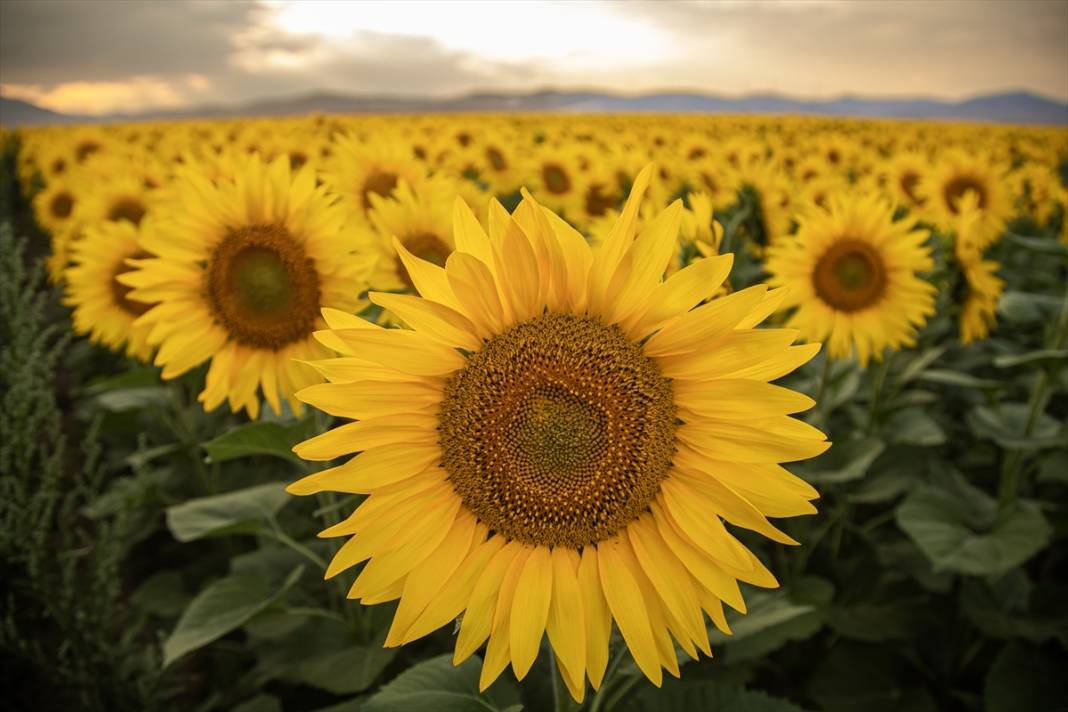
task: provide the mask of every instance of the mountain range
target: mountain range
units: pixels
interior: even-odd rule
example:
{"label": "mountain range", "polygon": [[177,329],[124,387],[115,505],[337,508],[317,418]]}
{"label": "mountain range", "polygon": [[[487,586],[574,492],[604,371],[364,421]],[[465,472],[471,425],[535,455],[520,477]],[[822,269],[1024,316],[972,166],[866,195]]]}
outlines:
{"label": "mountain range", "polygon": [[312,112],[341,114],[364,113],[533,112],[614,113],[792,114],[843,117],[928,119],[1068,126],[1068,104],[1027,92],[1010,92],[979,96],[962,101],[848,96],[822,100],[807,100],[772,94],[729,97],[690,92],[658,92],[635,95],[621,95],[598,91],[545,90],[528,93],[478,92],[449,99],[397,96],[365,96],[323,92],[230,105],[214,104],[179,110],[89,116],[58,113],[24,101],[0,97],[0,123],[8,127],[173,119],[304,115]]}

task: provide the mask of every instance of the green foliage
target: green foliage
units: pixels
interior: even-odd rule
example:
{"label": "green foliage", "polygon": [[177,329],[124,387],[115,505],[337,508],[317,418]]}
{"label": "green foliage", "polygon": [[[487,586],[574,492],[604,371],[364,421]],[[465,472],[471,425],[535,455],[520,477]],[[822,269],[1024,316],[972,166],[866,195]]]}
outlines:
{"label": "green foliage", "polygon": [[41,702],[92,710],[155,708],[152,691],[159,673],[153,646],[139,639],[144,621],[124,605],[122,564],[136,540],[131,534],[134,518],[131,511],[105,512],[93,507],[106,488],[105,469],[100,461],[99,420],[87,424],[69,422],[60,407],[56,381],[68,352],[68,327],[45,286],[40,268],[27,269],[23,242],[14,238],[9,223],[0,224],[0,548],[3,612],[0,622],[0,645],[11,677],[4,680],[5,700],[16,708]]}
{"label": "green foliage", "polygon": [[[343,539],[319,539],[316,533],[350,515],[361,496],[290,497],[284,487],[313,469],[292,454],[292,445],[327,427],[322,417],[276,417],[252,423],[224,411],[205,414],[197,401],[203,370],[164,383],[155,368],[120,360],[69,336],[70,326],[54,291],[27,264],[27,249],[5,227],[0,232],[0,548],[5,696],[18,708],[237,710],[241,712],[519,711],[616,712],[707,710],[726,712],[1052,710],[1068,696],[1062,671],[1068,661],[1068,567],[1064,544],[1068,528],[1068,319],[1064,251],[1047,236],[1002,238],[994,255],[1010,288],[999,303],[999,323],[989,339],[966,347],[957,341],[955,316],[944,308],[924,329],[915,348],[863,369],[850,360],[827,364],[821,355],[782,384],[818,397],[818,406],[802,417],[829,433],[835,447],[811,462],[788,466],[819,489],[818,515],[775,522],[803,545],[789,548],[732,529],[779,578],[779,589],[743,588],[748,614],[727,613],[731,636],[709,629],[714,658],[691,661],[680,651],[681,678],[656,689],[643,678],[616,635],[604,684],[577,706],[557,678],[547,645],[522,683],[506,671],[488,691],[478,692],[479,657],[451,665],[452,627],[400,648],[382,647],[396,604],[365,607],[346,598],[354,571],[324,582],[322,574]],[[763,238],[754,193],[723,214],[729,244]],[[736,289],[761,278],[761,263],[743,249],[731,278]],[[18,208],[22,197],[5,193],[6,204]]]}

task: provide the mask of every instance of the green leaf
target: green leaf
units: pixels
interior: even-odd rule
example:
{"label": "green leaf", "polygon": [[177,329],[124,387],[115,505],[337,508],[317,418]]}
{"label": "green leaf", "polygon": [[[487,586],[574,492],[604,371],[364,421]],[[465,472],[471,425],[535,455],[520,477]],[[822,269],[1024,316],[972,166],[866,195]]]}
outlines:
{"label": "green leaf", "polygon": [[1068,258],[1068,248],[1055,239],[1019,235],[1012,232],[1005,232],[1004,239],[1019,246],[1039,253],[1057,256],[1064,258]]}
{"label": "green leaf", "polygon": [[163,645],[163,666],[166,667],[180,657],[209,643],[238,628],[279,599],[299,579],[304,567],[298,567],[292,571],[280,590],[272,593],[262,577],[245,573],[237,574],[215,581],[199,593],[184,611],[173,632]]}
{"label": "green leaf", "polygon": [[372,686],[385,668],[393,659],[399,650],[395,648],[385,648],[380,645],[354,646],[310,659],[298,665],[293,677],[300,681],[335,694],[348,694],[363,691]]}
{"label": "green leaf", "polygon": [[1014,367],[1020,365],[1042,362],[1054,363],[1059,362],[1063,364],[1068,363],[1068,350],[1058,350],[1044,349],[1021,354],[997,356],[993,360],[993,364],[1000,368],[1005,368]]}
{"label": "green leaf", "polygon": [[825,580],[809,576],[796,582],[790,588],[769,592],[759,591],[747,597],[747,615],[734,617],[730,622],[733,635],[727,636],[717,630],[710,630],[710,640],[713,645],[723,646],[725,659],[731,663],[760,658],[790,642],[808,638],[821,628],[825,619],[827,605],[833,597],[833,587]]}
{"label": "green leaf", "polygon": [[1068,696],[1068,677],[1063,673],[1068,667],[1068,658],[1061,651],[1041,649],[1012,642],[1003,648],[994,661],[987,676],[984,694],[986,712],[1017,712],[1021,710],[1053,710],[1062,709]]}
{"label": "green leaf", "polygon": [[283,712],[283,708],[278,698],[272,695],[264,694],[260,694],[233,708],[231,712]]}
{"label": "green leaf", "polygon": [[828,623],[836,632],[845,637],[870,642],[878,642],[892,640],[905,640],[912,636],[917,627],[914,613],[916,601],[905,603],[860,603],[844,606],[833,606],[828,613]]}
{"label": "green leaf", "polygon": [[1058,450],[1047,455],[1039,460],[1039,470],[1036,478],[1039,482],[1068,484],[1068,450]]}
{"label": "green leaf", "polygon": [[840,641],[823,657],[809,684],[810,695],[819,703],[818,709],[829,712],[939,712],[939,707],[923,687],[917,684],[918,672],[905,666],[907,658],[893,647]]}
{"label": "green leaf", "polygon": [[992,499],[970,486],[963,492],[952,492],[925,484],[915,490],[898,506],[895,516],[899,526],[911,538],[930,561],[937,572],[943,570],[973,575],[999,575],[1023,563],[1047,545],[1052,530],[1037,507],[1027,502],[1019,502],[999,515]]}
{"label": "green leaf", "polygon": [[908,408],[895,412],[883,427],[893,442],[918,446],[935,446],[943,444],[946,440],[946,436],[940,425],[927,413],[919,408]]}
{"label": "green leaf", "polygon": [[518,701],[518,694],[505,678],[501,678],[482,695],[478,691],[481,661],[477,656],[473,656],[454,668],[450,653],[423,662],[407,669],[383,687],[368,700],[363,710],[367,712],[394,712],[401,709],[407,712],[484,712],[507,709]]}
{"label": "green leaf", "polygon": [[860,438],[837,443],[812,463],[816,469],[805,474],[805,479],[815,483],[840,483],[863,477],[874,462],[885,448],[884,442],[876,438]]}
{"label": "green leaf", "polygon": [[772,697],[763,692],[747,689],[710,680],[694,679],[676,680],[667,677],[661,689],[647,687],[638,694],[633,696],[620,708],[622,712],[693,712],[697,711],[722,712],[803,712],[801,708],[789,701]]}
{"label": "green leaf", "polygon": [[182,504],[170,507],[166,511],[167,525],[174,537],[181,542],[193,541],[208,536],[237,531],[256,532],[260,522],[276,514],[291,498],[285,491],[285,485],[278,483],[271,483],[218,495],[190,500]]}
{"label": "green leaf", "polygon": [[998,406],[976,406],[967,413],[966,418],[968,425],[978,437],[994,441],[1002,447],[1010,449],[1033,450],[1057,447],[1068,446],[1068,434],[1060,432],[1061,427],[1057,420],[1046,414],[1039,415],[1030,437],[1024,436],[1029,413],[1029,405],[1022,403],[1003,403]]}
{"label": "green leaf", "polygon": [[309,436],[309,425],[303,421],[287,425],[282,425],[272,422],[254,422],[239,426],[208,442],[203,444],[210,462],[219,462],[256,455],[270,455],[299,463],[303,462],[292,452],[292,447]]}
{"label": "green leaf", "polygon": [[1020,324],[1037,322],[1045,320],[1048,314],[1057,308],[1060,302],[1059,298],[1045,295],[1008,290],[1002,294],[997,306],[998,316],[1008,322],[1015,322]]}
{"label": "green leaf", "polygon": [[132,605],[144,612],[163,617],[177,617],[184,609],[188,605],[189,597],[185,591],[181,575],[178,571],[164,570],[146,579],[137,589],[130,600]]}
{"label": "green leaf", "polygon": [[170,393],[166,387],[160,386],[139,386],[134,387],[103,391],[95,399],[99,406],[105,410],[113,412],[120,412],[141,409],[152,406],[166,406],[170,401]]}
{"label": "green leaf", "polygon": [[907,383],[916,378],[945,353],[948,347],[944,346],[940,346],[927,349],[917,353],[908,363],[903,370],[900,377],[900,383]]}
{"label": "green leaf", "polygon": [[995,389],[1007,386],[1003,381],[979,378],[963,372],[939,369],[929,369],[918,375],[918,380],[933,383],[979,389]]}

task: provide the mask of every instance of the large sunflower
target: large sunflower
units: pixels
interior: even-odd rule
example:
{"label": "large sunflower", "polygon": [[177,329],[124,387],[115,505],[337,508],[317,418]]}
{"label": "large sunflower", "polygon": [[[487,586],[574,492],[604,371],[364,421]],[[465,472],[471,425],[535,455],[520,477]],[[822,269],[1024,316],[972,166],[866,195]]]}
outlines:
{"label": "large sunflower", "polygon": [[130,271],[127,260],[148,256],[139,245],[139,228],[128,221],[106,222],[87,228],[81,238],[74,244],[71,255],[73,266],[66,270],[66,294],[64,302],[73,308],[72,321],[76,333],[89,335],[90,340],[116,351],[124,349],[126,354],[145,361],[152,351],[147,341],[149,327],[135,324],[136,320],[147,311],[150,305],[129,299],[130,288],[118,281],[118,277]]}
{"label": "large sunflower", "polygon": [[796,330],[755,328],[783,298],[762,285],[704,304],[730,271],[731,255],[701,259],[661,282],[677,240],[681,205],[675,202],[635,238],[637,210],[651,171],[640,173],[615,230],[595,251],[568,225],[527,195],[513,214],[491,207],[488,236],[462,201],[457,201],[454,226],[456,247],[442,269],[396,246],[420,296],[372,293],[370,299],[400,316],[412,329],[387,329],[339,312],[325,312],[330,328],[316,336],[344,356],[315,364],[331,382],[303,390],[297,397],[329,413],[354,420],[294,448],[305,459],[323,461],[359,453],[356,457],[290,485],[293,494],[333,491],[370,494],[350,517],[321,535],[349,537],[328,567],[327,578],[366,561],[348,595],[368,604],[400,599],[385,645],[394,646],[419,638],[462,615],[454,659],[458,664],[488,641],[480,684],[488,687],[510,662],[519,679],[530,670],[546,632],[564,680],[577,701],[604,678],[613,619],[641,671],[658,685],[664,669],[677,676],[676,643],[692,657],[710,653],[704,614],[726,632],[722,603],[745,611],[737,580],[767,587],[778,585],[769,570],[723,526],[725,521],[788,544],[796,544],[766,518],[812,513],[815,491],[778,464],[813,457],[829,447],[821,432],[788,416],[814,404],[805,396],[768,383],[811,359],[819,345],[792,346]]}
{"label": "large sunflower", "polygon": [[786,325],[799,329],[803,338],[816,341],[828,340],[829,356],[842,359],[854,351],[863,366],[872,358],[879,360],[885,348],[897,349],[913,345],[915,332],[934,311],[934,287],[917,275],[934,267],[929,249],[924,245],[928,233],[914,229],[914,219],[893,221],[894,205],[875,196],[838,196],[830,197],[828,210],[809,210],[802,216],[795,240],[782,243],[769,251],[767,265],[770,285],[788,287],[784,307],[797,306]]}
{"label": "large sunflower", "polygon": [[314,174],[308,167],[292,174],[286,155],[266,166],[255,156],[238,166],[233,180],[211,181],[190,172],[174,187],[174,202],[160,208],[159,218],[141,240],[144,250],[155,257],[134,261],[139,269],[119,276],[120,282],[134,288],[128,298],[157,304],[136,322],[150,325],[149,344],[160,346],[155,361],[165,379],[174,378],[210,358],[211,363],[200,399],[208,411],[228,400],[233,411],[244,408],[254,419],[260,411],[260,390],[276,414],[281,411],[281,399],[288,400],[295,413],[303,410],[293,392],[320,380],[314,370],[296,361],[327,357],[330,353],[312,338],[313,331],[324,326],[319,312],[324,306],[352,312],[358,306],[371,260],[353,255],[357,243],[344,223],[344,214],[323,187],[316,187]]}

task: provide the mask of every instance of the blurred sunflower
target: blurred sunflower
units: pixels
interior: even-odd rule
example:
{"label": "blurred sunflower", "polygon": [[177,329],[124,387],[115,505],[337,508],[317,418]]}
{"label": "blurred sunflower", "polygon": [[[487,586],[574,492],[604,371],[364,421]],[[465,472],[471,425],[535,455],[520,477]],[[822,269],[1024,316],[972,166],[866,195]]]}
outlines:
{"label": "blurred sunflower", "polygon": [[87,228],[72,249],[71,260],[73,264],[66,272],[66,291],[64,303],[73,308],[72,320],[75,333],[88,335],[90,340],[143,361],[147,360],[152,350],[147,341],[149,328],[145,325],[137,324],[136,320],[148,310],[150,305],[129,298],[131,288],[118,280],[133,268],[126,261],[148,256],[139,245],[139,228],[128,221],[115,222],[103,222]]}
{"label": "blurred sunflower", "polygon": [[918,191],[924,198],[925,208],[931,220],[942,229],[952,229],[955,220],[961,211],[961,202],[968,192],[976,194],[979,217],[974,229],[974,237],[982,249],[996,240],[1012,212],[1012,202],[1003,182],[1001,174],[993,160],[983,156],[961,151],[953,151],[942,159],[924,175]]}
{"label": "blurred sunflower", "polygon": [[961,343],[967,344],[986,338],[996,322],[997,303],[1005,287],[1005,282],[995,275],[1001,264],[983,259],[981,246],[982,242],[978,233],[981,216],[978,206],[977,194],[969,192],[961,202],[961,212],[955,223],[954,253],[961,270],[963,293],[960,299],[960,320],[959,327]]}
{"label": "blurred sunflower", "polygon": [[82,193],[77,206],[77,217],[84,225],[93,225],[106,221],[127,221],[136,226],[140,224],[148,214],[155,199],[152,189],[146,186],[144,179],[120,169],[121,163],[103,156],[97,163],[103,170],[94,169],[81,174],[81,180],[91,183]]}
{"label": "blurred sunflower", "polygon": [[376,195],[383,197],[391,196],[402,178],[413,188],[418,188],[425,178],[427,170],[424,164],[412,155],[410,147],[406,147],[403,143],[379,138],[372,142],[366,142],[356,135],[343,135],[336,138],[330,157],[322,164],[322,178],[356,216],[365,217],[372,206],[371,196]]}
{"label": "blurred sunflower", "polygon": [[368,218],[374,229],[374,250],[378,256],[375,268],[369,279],[371,288],[387,291],[395,291],[414,288],[411,280],[393,245],[394,237],[413,255],[438,266],[444,266],[446,258],[454,251],[452,214],[457,192],[455,182],[439,174],[425,182],[417,193],[403,178],[390,198],[372,197],[372,205]]}
{"label": "blurred sunflower", "polygon": [[317,187],[310,167],[292,174],[286,155],[267,165],[255,156],[235,168],[235,179],[214,182],[190,172],[175,187],[174,201],[160,208],[160,219],[144,234],[140,245],[153,257],[132,262],[139,269],[119,276],[119,282],[134,288],[129,298],[156,303],[136,324],[150,325],[149,344],[160,346],[155,361],[165,379],[174,378],[210,358],[205,387],[198,399],[211,411],[227,400],[234,412],[244,408],[253,419],[260,413],[259,390],[277,414],[284,398],[298,414],[303,407],[293,396],[296,390],[318,381],[314,370],[296,361],[323,358],[331,353],[312,338],[312,332],[324,325],[319,312],[325,306],[353,312],[358,306],[374,256],[355,256],[356,241],[345,225],[345,215],[324,187]]}
{"label": "blurred sunflower", "polygon": [[320,462],[359,452],[353,459],[290,485],[293,494],[333,491],[370,494],[350,517],[321,535],[350,537],[327,568],[328,578],[366,561],[348,595],[368,604],[400,599],[385,645],[397,646],[425,635],[462,615],[454,660],[458,664],[488,641],[480,681],[483,690],[510,664],[520,680],[529,672],[546,632],[563,679],[576,701],[604,678],[613,619],[640,670],[658,686],[664,669],[677,676],[676,644],[693,657],[710,653],[704,614],[726,632],[722,603],[745,611],[737,580],[767,587],[777,585],[773,576],[723,525],[723,520],[788,544],[796,543],[766,519],[812,513],[817,492],[778,464],[811,457],[829,447],[821,432],[788,416],[814,405],[808,397],[768,384],[812,358],[819,345],[792,346],[795,330],[754,328],[777,307],[783,295],[762,285],[693,308],[712,296],[731,268],[731,255],[698,260],[665,281],[660,279],[676,244],[682,206],[676,201],[635,237],[637,211],[651,170],[640,175],[613,233],[594,251],[576,231],[527,195],[512,215],[492,207],[488,235],[460,201],[453,230],[457,248],[442,268],[396,248],[421,296],[373,293],[370,300],[397,313],[412,329],[385,329],[353,316],[326,311],[330,329],[317,336],[345,357],[315,363],[330,383],[304,389],[298,397],[314,407],[354,421],[296,446],[299,456]]}
{"label": "blurred sunflower", "polygon": [[915,332],[934,311],[934,287],[917,275],[934,267],[930,251],[924,244],[928,233],[914,229],[914,220],[893,221],[893,204],[874,196],[832,196],[827,210],[811,210],[801,217],[796,238],[769,250],[766,268],[770,274],[769,285],[788,287],[784,307],[797,307],[786,323],[798,329],[805,340],[827,341],[831,358],[845,358],[855,349],[858,360],[865,366],[872,357],[879,361],[885,348],[894,350],[913,345]]}
{"label": "blurred sunflower", "polygon": [[56,176],[49,180],[46,186],[33,197],[32,204],[37,223],[43,228],[54,234],[68,227],[74,214],[78,201],[78,194],[75,189],[73,181],[66,177]]}

